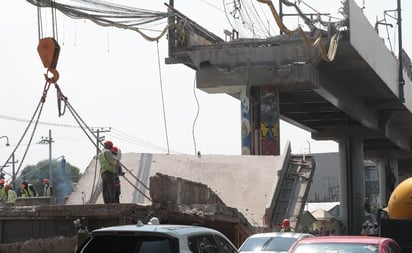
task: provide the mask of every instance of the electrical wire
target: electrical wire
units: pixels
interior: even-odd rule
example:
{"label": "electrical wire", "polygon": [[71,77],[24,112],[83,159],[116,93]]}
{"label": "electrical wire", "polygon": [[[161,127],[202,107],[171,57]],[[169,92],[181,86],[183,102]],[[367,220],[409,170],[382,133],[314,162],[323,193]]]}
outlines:
{"label": "electrical wire", "polygon": [[157,40],[157,48],[158,64],[159,78],[159,82],[161,94],[162,105],[163,113],[163,117],[164,123],[165,133],[167,148],[167,154],[170,154],[169,142],[168,135],[167,124],[166,115],[164,98],[163,87],[162,73],[161,68],[160,59],[159,44]]}
{"label": "electrical wire", "polygon": [[[95,0],[86,0],[78,1],[74,0],[72,5],[60,3],[54,0],[25,0],[38,7],[51,7],[58,10],[67,16],[76,19],[87,19],[101,26],[111,26],[136,31],[144,38],[149,41],[156,41],[165,35],[167,31],[168,25],[164,20],[174,15],[174,13],[144,10],[143,9],[128,7],[112,3],[103,2]],[[143,29],[148,26],[160,25],[161,23],[166,25],[157,35],[153,36],[142,32]]]}
{"label": "electrical wire", "polygon": [[197,147],[195,131],[195,127],[199,114],[200,110],[200,106],[198,98],[196,92],[196,77],[194,77],[193,91],[194,97],[196,101],[197,106],[197,110],[195,118],[193,122],[192,129],[192,136],[194,145],[195,155],[197,154]]}

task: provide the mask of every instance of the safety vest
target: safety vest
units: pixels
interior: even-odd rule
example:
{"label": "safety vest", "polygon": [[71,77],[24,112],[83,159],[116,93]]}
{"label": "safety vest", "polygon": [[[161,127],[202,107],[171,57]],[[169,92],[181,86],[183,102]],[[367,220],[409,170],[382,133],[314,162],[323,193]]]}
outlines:
{"label": "safety vest", "polygon": [[[100,153],[99,157],[100,167],[100,172],[103,173],[107,171],[114,173],[115,171],[115,166],[110,163],[107,159],[105,155],[105,153],[107,150],[105,149],[104,151]],[[111,152],[110,150],[109,152]]]}
{"label": "safety vest", "polygon": [[22,192],[22,197],[36,197],[37,195],[37,193],[36,192],[32,190],[33,186],[32,184],[28,184],[27,188],[23,189]]}
{"label": "safety vest", "polygon": [[4,184],[0,190],[0,199],[5,199],[6,198],[6,194],[5,187]]}
{"label": "safety vest", "polygon": [[45,184],[44,186],[44,190],[43,193],[44,191],[44,196],[51,196],[51,187],[47,184]]}
{"label": "safety vest", "polygon": [[17,195],[15,191],[10,189],[7,192],[7,196],[6,203],[9,204],[14,204],[17,198]]}

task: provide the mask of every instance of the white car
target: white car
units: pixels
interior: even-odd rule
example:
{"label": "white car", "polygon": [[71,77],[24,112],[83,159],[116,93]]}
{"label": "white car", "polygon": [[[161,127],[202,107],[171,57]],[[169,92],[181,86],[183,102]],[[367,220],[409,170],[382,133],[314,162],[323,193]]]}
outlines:
{"label": "white car", "polygon": [[213,229],[198,226],[180,225],[156,224],[155,225],[138,223],[137,225],[128,225],[109,227],[95,230],[91,233],[91,237],[75,252],[86,253],[164,253],[238,253],[236,247],[221,233]]}
{"label": "white car", "polygon": [[314,237],[314,235],[307,233],[283,232],[269,232],[267,233],[260,233],[252,235],[245,240],[239,249],[240,253],[256,252],[275,253],[286,253],[293,244],[297,241],[304,238],[310,237]]}

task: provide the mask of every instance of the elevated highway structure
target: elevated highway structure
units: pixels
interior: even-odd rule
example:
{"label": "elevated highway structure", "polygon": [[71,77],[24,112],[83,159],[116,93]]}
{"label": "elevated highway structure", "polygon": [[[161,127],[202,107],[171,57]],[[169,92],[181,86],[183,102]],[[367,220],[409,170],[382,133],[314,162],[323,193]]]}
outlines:
{"label": "elevated highway structure", "polygon": [[[411,61],[404,51],[401,57],[403,63],[401,67],[398,60],[389,50],[353,0],[348,0],[346,20],[339,24],[343,27],[332,26],[326,31],[315,31],[305,33],[310,42],[320,38],[322,43],[316,45],[307,43],[300,33],[289,35],[284,34],[266,39],[240,39],[232,36],[230,41],[226,41],[209,32],[194,22],[186,22],[184,27],[180,19],[191,20],[181,14],[179,18],[169,20],[176,24],[169,29],[169,56],[165,62],[169,64],[184,64],[196,71],[197,88],[209,93],[225,93],[238,98],[242,107],[242,153],[256,155],[279,155],[279,118],[311,132],[313,138],[319,140],[334,140],[338,142],[341,164],[341,219],[350,234],[358,234],[364,219],[365,187],[364,180],[363,159],[377,160],[380,171],[380,188],[381,196],[379,201],[382,206],[387,204],[389,190],[386,186],[386,176],[393,172],[396,176],[412,174],[411,164],[412,160],[412,118]],[[169,11],[176,11],[171,6]]]}

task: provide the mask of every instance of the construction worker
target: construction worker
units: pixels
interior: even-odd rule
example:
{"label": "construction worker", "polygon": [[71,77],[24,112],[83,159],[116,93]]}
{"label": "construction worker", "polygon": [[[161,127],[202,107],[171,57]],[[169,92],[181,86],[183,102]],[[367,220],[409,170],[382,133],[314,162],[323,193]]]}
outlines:
{"label": "construction worker", "polygon": [[0,200],[5,200],[6,196],[5,189],[5,181],[4,179],[0,179]]}
{"label": "construction worker", "polygon": [[6,184],[5,186],[6,200],[5,198],[7,206],[8,205],[14,205],[16,201],[17,197],[17,196],[16,192],[15,192],[10,184]]}
{"label": "construction worker", "polygon": [[35,187],[26,180],[21,184],[21,189],[22,197],[37,197],[38,195],[38,193]]}
{"label": "construction worker", "polygon": [[115,195],[116,203],[120,203],[121,186],[120,181],[120,176],[123,176],[124,174],[122,167],[120,163],[121,157],[121,151],[115,146],[113,146],[111,150],[113,155],[117,158],[117,163],[115,173]]}
{"label": "construction worker", "polygon": [[100,167],[100,171],[102,180],[102,186],[103,200],[105,204],[112,203],[116,203],[115,194],[115,171],[117,163],[116,158],[111,151],[112,146],[113,148],[113,143],[110,141],[104,141],[104,148],[101,152],[99,156]]}
{"label": "construction worker", "polygon": [[284,219],[282,223],[282,227],[280,231],[281,232],[293,232],[294,230],[290,227],[290,223],[289,219]]}
{"label": "construction worker", "polygon": [[49,179],[47,178],[46,177],[43,181],[44,183],[43,196],[49,197],[52,196],[52,188],[49,183]]}
{"label": "construction worker", "polygon": [[361,234],[361,235],[366,236],[368,236],[369,232],[368,226],[368,222],[365,221],[362,225]]}

